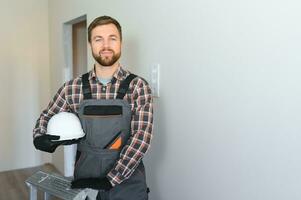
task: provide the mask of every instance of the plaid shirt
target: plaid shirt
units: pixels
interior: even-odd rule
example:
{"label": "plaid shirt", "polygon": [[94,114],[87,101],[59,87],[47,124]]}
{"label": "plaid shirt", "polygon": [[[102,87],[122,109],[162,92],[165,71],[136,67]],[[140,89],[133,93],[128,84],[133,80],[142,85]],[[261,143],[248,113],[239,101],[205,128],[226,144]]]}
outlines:
{"label": "plaid shirt", "polygon": [[[130,177],[140,162],[150,145],[150,142],[152,138],[153,118],[153,108],[151,90],[147,82],[138,76],[132,81],[124,98],[131,106],[132,113],[131,130],[131,136],[128,142],[121,151],[120,158],[114,168],[109,172],[107,176],[112,184],[113,185],[119,184],[123,181]],[[65,83],[57,92],[45,110],[41,114],[33,131],[34,138],[35,137],[46,133],[48,121],[53,115],[64,111],[77,113],[80,105],[83,99],[81,76]],[[89,79],[91,87],[92,97],[94,99],[116,99],[117,91],[122,80],[123,80],[131,73],[119,67],[119,68],[113,76],[111,82],[106,85],[104,85],[98,81],[95,71],[91,70],[89,73]]]}

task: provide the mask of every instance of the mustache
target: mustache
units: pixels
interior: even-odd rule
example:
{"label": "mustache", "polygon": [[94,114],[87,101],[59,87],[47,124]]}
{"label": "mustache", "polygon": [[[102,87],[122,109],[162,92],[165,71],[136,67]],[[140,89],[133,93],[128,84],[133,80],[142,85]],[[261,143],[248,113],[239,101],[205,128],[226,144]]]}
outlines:
{"label": "mustache", "polygon": [[114,50],[110,49],[102,49],[102,51],[101,49],[99,53],[101,53],[105,51],[109,51],[113,53],[114,53]]}

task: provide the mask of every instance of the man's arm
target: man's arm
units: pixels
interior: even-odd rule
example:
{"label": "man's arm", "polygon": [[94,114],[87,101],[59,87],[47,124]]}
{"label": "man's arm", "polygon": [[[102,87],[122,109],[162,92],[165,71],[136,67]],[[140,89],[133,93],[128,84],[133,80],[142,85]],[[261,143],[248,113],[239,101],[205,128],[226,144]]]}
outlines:
{"label": "man's arm", "polygon": [[68,110],[68,108],[65,96],[65,83],[57,92],[53,98],[49,103],[46,109],[43,110],[41,114],[36,123],[35,127],[33,131],[33,137],[35,138],[39,136],[44,135],[47,131],[47,126],[48,122],[52,116],[60,112]]}
{"label": "man's arm", "polygon": [[153,101],[150,87],[145,80],[139,79],[137,83],[136,87],[133,93],[134,103],[134,113],[132,117],[131,128],[131,136],[128,142],[122,150],[120,156],[120,158],[115,166],[109,173],[107,176],[109,180],[113,186],[120,183],[129,178],[138,166],[141,160],[144,156],[148,149],[152,138],[153,122]]}

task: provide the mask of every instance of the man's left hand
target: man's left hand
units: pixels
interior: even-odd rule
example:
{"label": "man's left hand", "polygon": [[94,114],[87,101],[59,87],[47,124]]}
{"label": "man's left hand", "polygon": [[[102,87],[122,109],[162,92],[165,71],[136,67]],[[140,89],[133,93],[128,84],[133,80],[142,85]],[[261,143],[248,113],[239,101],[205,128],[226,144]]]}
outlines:
{"label": "man's left hand", "polygon": [[111,183],[110,182],[107,177],[103,178],[88,178],[75,180],[71,182],[71,187],[72,189],[79,188],[89,188],[99,190],[103,190],[107,191],[111,189],[112,187]]}

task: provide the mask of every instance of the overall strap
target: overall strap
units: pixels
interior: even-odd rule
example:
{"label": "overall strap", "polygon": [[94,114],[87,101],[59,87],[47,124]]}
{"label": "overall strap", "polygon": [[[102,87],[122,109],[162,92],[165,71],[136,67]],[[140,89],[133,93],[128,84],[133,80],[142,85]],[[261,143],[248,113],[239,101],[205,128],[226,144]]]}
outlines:
{"label": "overall strap", "polygon": [[88,99],[92,99],[91,86],[90,88],[89,77],[89,72],[87,73],[82,75],[82,89],[84,97],[84,100]]}
{"label": "overall strap", "polygon": [[123,99],[127,91],[132,80],[138,76],[134,74],[129,74],[126,78],[126,79],[122,81],[119,87],[117,94],[116,99]]}

